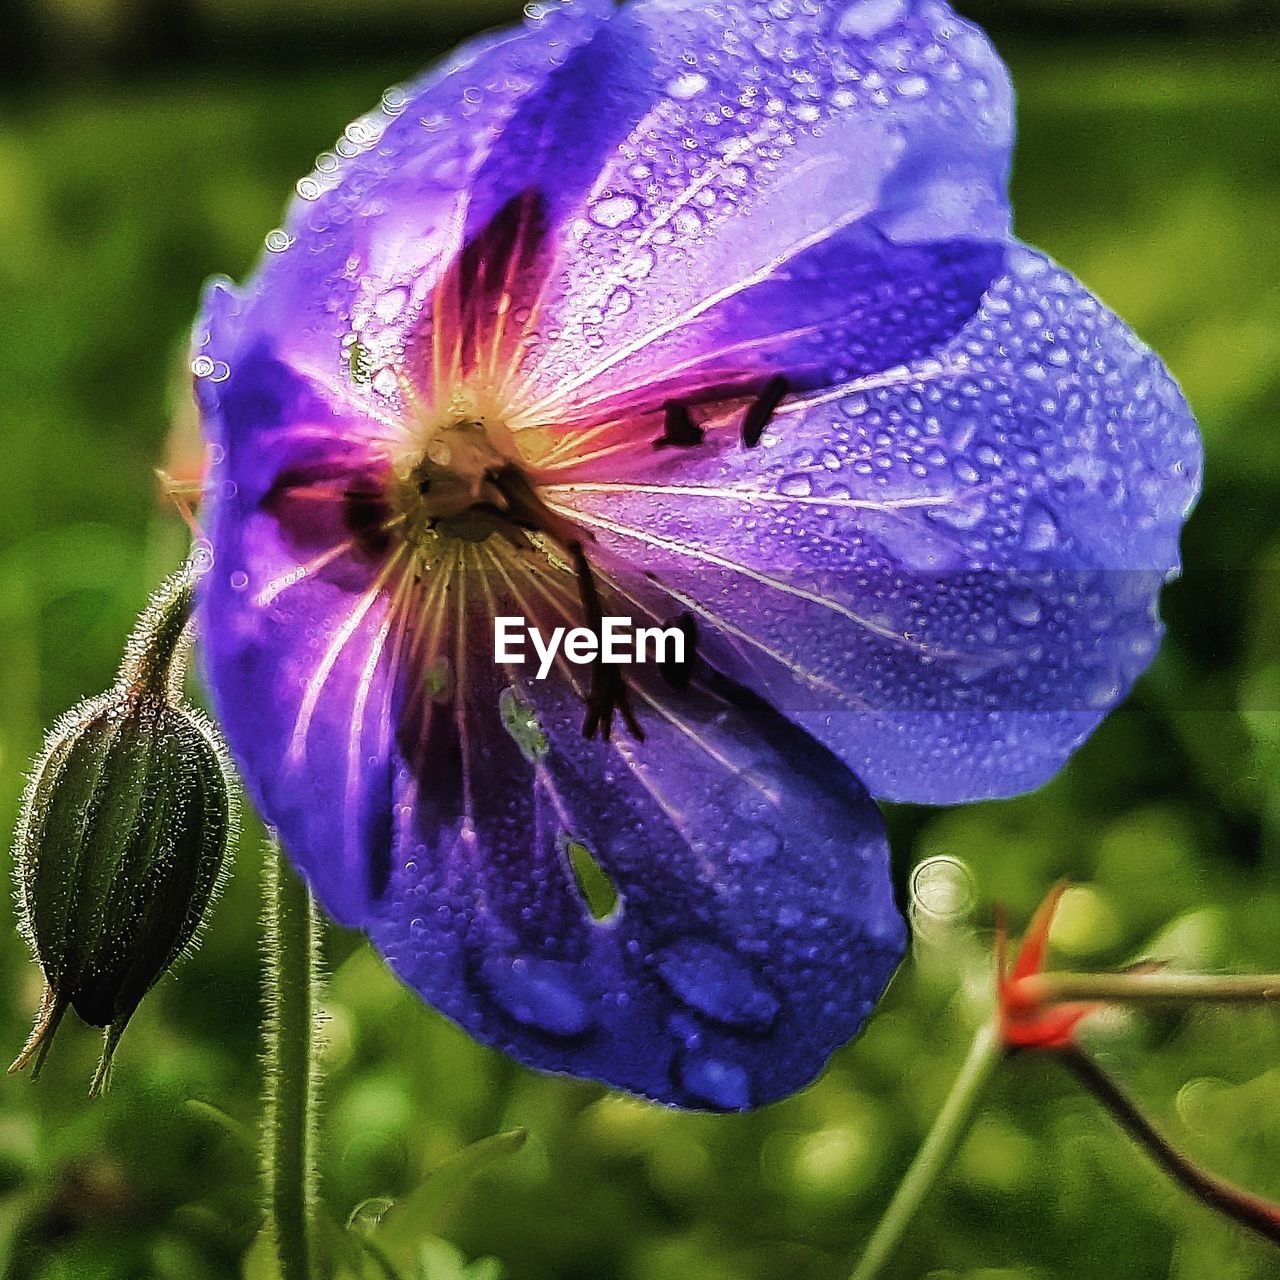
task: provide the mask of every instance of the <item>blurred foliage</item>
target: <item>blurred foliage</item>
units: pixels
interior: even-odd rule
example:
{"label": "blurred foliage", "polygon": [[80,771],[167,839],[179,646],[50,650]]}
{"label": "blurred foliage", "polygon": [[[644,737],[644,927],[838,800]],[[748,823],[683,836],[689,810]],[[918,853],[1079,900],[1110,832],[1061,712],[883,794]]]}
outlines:
{"label": "blurred foliage", "polygon": [[[578,1082],[537,1076],[476,1045],[401,989],[357,937],[331,935],[322,1196],[334,1221],[408,1195],[476,1139],[523,1127],[529,1139],[424,1212],[419,1271],[433,1280],[773,1280],[837,1280],[847,1269],[937,1108],[989,994],[989,921],[997,899],[1020,921],[1059,874],[1077,879],[1055,938],[1064,963],[1102,967],[1153,954],[1196,969],[1280,970],[1280,242],[1273,233],[1280,192],[1280,104],[1274,90],[1280,38],[1264,30],[1266,7],[1219,0],[1166,0],[1141,35],[1033,29],[1034,3],[984,5],[1019,87],[1021,132],[1015,186],[1020,232],[1070,265],[1167,357],[1201,415],[1209,456],[1206,494],[1185,538],[1186,577],[1166,593],[1170,636],[1152,673],[1048,789],[1017,801],[944,811],[897,809],[890,816],[905,901],[917,865],[944,856],[967,866],[968,888],[919,895],[917,948],[879,1013],[813,1089],[759,1113],[729,1118],[672,1113]],[[0,374],[5,500],[0,506],[0,837],[9,838],[24,770],[53,716],[111,679],[120,642],[149,588],[181,555],[185,529],[159,506],[149,474],[163,457],[184,337],[204,277],[248,269],[292,182],[349,119],[439,50],[425,37],[371,55],[335,57],[268,76],[230,69],[257,64],[247,0],[205,0],[173,11],[239,34],[205,63],[188,47],[181,77],[155,66],[124,81],[80,79],[73,54],[58,75],[0,98],[0,282],[5,302]],[[24,1280],[193,1280],[237,1276],[257,1231],[254,1153],[239,1127],[255,1125],[258,1105],[258,843],[251,830],[201,951],[148,999],[122,1043],[113,1093],[93,1107],[83,1097],[99,1046],[89,1031],[68,1025],[41,1081],[0,1083],[0,1273]],[[1280,1273],[1275,1255],[1194,1204],[1152,1170],[1052,1063],[1028,1057],[1004,1072],[949,1181],[927,1205],[895,1274],[933,1279],[1265,1280]],[[1280,1028],[1266,1011],[1201,1011],[1097,1019],[1092,1041],[1183,1146],[1223,1175],[1280,1198]],[[59,0],[14,8],[14,29],[39,33],[46,54],[123,38],[154,9],[122,0]],[[5,905],[0,915],[0,1047],[18,1050],[40,989]],[[378,25],[392,1],[283,7],[257,31],[312,22]],[[481,25],[509,3],[425,5],[417,31]],[[945,921],[925,907],[953,903]]]}

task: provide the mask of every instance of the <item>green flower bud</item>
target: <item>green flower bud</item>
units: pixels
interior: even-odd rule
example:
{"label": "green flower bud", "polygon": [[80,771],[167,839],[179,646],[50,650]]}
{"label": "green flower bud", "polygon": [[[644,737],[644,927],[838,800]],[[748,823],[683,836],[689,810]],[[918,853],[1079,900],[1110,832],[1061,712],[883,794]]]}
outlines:
{"label": "green flower bud", "polygon": [[103,1090],[119,1036],[145,994],[191,943],[217,890],[236,817],[229,765],[217,732],[206,719],[180,701],[195,576],[186,569],[159,588],[130,639],[116,684],[104,695],[80,704],[54,727],[27,789],[16,838],[15,861],[24,932],[47,979],[44,1000],[29,1042],[11,1070],[33,1063],[37,1073],[68,1005],[87,1023],[106,1028],[105,1048],[90,1094]]}

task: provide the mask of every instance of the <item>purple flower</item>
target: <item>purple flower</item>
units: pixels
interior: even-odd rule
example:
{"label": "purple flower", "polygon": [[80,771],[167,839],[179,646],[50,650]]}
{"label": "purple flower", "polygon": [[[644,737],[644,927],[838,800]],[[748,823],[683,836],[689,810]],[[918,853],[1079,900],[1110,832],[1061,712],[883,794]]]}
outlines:
{"label": "purple flower", "polygon": [[[1049,778],[1148,664],[1159,640],[1157,592],[1178,564],[1177,535],[1198,486],[1199,442],[1188,406],[1156,356],[1063,270],[1008,238],[1011,95],[1004,67],[981,33],[933,0],[796,1],[582,0],[541,10],[520,30],[482,39],[354,125],[308,179],[249,286],[210,286],[194,364],[213,462],[208,520],[216,560],[201,589],[204,660],[218,711],[254,799],[329,912],[368,933],[402,979],[476,1036],[537,1067],[588,1076],[670,1103],[739,1110],[801,1087],[864,1022],[905,944],[875,797],[941,804],[1014,794]],[[520,615],[539,628],[600,626],[601,614],[680,627],[693,649],[683,664],[534,668],[494,662],[493,618]],[[611,879],[619,903],[606,917],[578,882],[586,858]]]}

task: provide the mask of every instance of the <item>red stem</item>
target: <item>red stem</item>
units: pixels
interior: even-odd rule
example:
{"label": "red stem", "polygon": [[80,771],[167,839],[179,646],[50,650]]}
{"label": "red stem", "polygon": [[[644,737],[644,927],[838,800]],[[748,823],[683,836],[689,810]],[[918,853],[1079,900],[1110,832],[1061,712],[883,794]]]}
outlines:
{"label": "red stem", "polygon": [[1121,1126],[1169,1176],[1208,1206],[1254,1231],[1274,1244],[1280,1245],[1280,1206],[1244,1191],[1198,1167],[1154,1127],[1123,1088],[1088,1053],[1072,1044],[1060,1050],[1060,1057],[1092,1095],[1102,1103]]}

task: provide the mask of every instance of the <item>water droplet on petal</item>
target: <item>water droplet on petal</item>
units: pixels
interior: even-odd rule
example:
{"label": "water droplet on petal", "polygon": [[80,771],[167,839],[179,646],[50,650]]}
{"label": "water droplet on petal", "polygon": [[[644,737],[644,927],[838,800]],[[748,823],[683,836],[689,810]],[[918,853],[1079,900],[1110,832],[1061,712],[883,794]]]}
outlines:
{"label": "water droplet on petal", "polygon": [[1111,678],[1103,677],[1094,682],[1085,693],[1089,707],[1099,710],[1106,710],[1116,703],[1121,695],[1121,691],[1117,683]]}
{"label": "water droplet on petal", "polygon": [[386,323],[394,321],[402,312],[409,298],[408,291],[402,287],[396,287],[386,291],[379,296],[374,305],[374,310],[379,319]]}
{"label": "water droplet on petal", "polygon": [[842,12],[836,28],[841,36],[866,39],[876,36],[890,24],[899,18],[904,10],[905,0],[856,0]]}
{"label": "water droplet on petal", "polygon": [[1043,612],[1039,601],[1033,596],[1029,594],[1016,596],[1009,604],[1009,614],[1014,621],[1026,626],[1035,626],[1042,620]]}
{"label": "water droplet on petal", "polygon": [[494,998],[508,1015],[522,1025],[560,1038],[580,1035],[590,1027],[594,1019],[575,972],[570,966],[562,962],[536,958],[492,956],[482,965],[481,976]]}
{"label": "water droplet on petal", "polygon": [[726,832],[726,842],[728,846],[728,862],[733,865],[754,865],[766,862],[776,856],[782,849],[782,838],[776,831],[767,826],[757,823],[744,823],[738,822],[734,829]]}
{"label": "water droplet on petal", "polygon": [[1060,531],[1055,517],[1048,509],[1038,503],[1033,502],[1025,509],[1023,543],[1026,549],[1039,552],[1047,551],[1058,545],[1060,538]]}
{"label": "water droplet on petal", "polygon": [[667,92],[671,97],[682,101],[691,99],[704,91],[708,86],[708,80],[706,76],[696,72],[689,72],[678,77],[667,85]]}
{"label": "water droplet on petal", "polygon": [[194,572],[198,575],[208,572],[214,565],[214,552],[212,544],[207,539],[201,538],[193,543],[190,555],[190,562]]}
{"label": "water droplet on petal", "polygon": [[775,1022],[779,1011],[779,1000],[757,980],[746,963],[716,944],[689,939],[674,944],[658,954],[655,962],[660,977],[676,997],[711,1020],[735,1028],[764,1032]]}
{"label": "water droplet on petal", "polygon": [[685,1089],[698,1101],[722,1110],[744,1110],[750,1106],[750,1082],[747,1072],[740,1066],[693,1049],[681,1055],[679,1066],[680,1079]]}
{"label": "water droplet on petal", "polygon": [[601,226],[610,229],[618,228],[634,217],[639,211],[639,203],[634,197],[627,195],[616,195],[599,201],[590,208],[589,215],[592,221]]}

